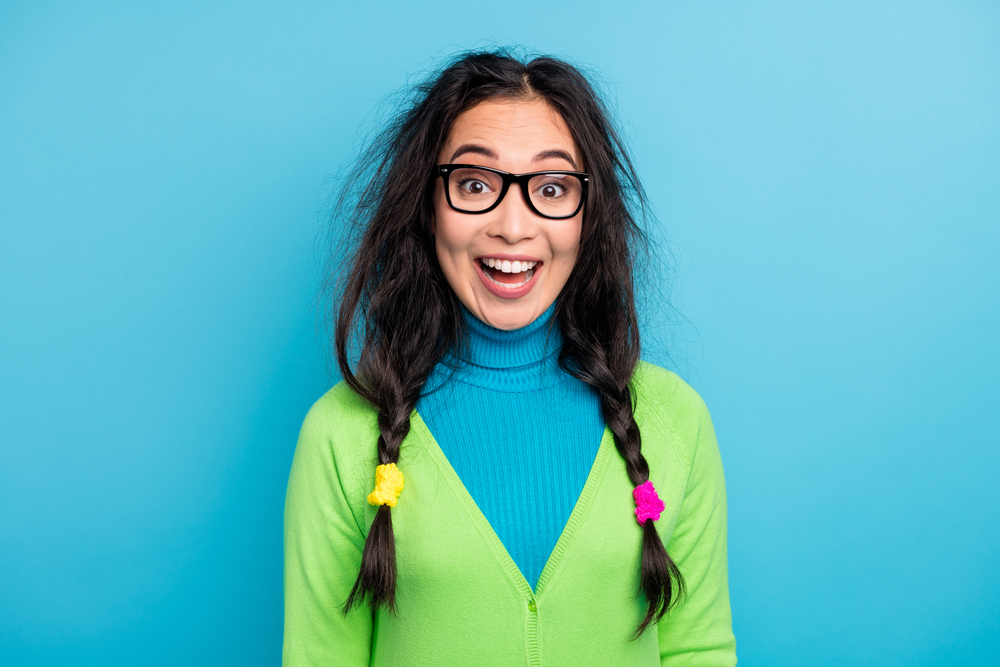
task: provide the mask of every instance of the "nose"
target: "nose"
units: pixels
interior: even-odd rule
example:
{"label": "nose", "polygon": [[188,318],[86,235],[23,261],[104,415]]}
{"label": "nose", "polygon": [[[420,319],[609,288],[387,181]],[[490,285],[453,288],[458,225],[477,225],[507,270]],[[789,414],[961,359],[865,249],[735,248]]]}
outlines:
{"label": "nose", "polygon": [[492,212],[491,221],[487,231],[491,236],[504,238],[509,244],[515,244],[520,241],[533,238],[537,235],[538,231],[537,221],[538,217],[527,205],[520,190],[521,184],[513,183],[498,207]]}

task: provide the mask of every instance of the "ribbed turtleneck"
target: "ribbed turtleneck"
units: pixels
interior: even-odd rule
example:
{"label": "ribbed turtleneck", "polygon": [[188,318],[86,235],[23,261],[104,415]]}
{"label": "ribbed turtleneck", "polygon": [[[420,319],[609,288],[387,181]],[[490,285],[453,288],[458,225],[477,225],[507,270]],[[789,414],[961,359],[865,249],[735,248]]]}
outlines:
{"label": "ribbed turtleneck", "polygon": [[472,497],[527,580],[533,588],[581,493],[605,429],[598,398],[591,388],[559,368],[558,357],[562,341],[552,308],[521,330],[506,331],[493,328],[463,309],[469,345],[438,363],[416,408]]}

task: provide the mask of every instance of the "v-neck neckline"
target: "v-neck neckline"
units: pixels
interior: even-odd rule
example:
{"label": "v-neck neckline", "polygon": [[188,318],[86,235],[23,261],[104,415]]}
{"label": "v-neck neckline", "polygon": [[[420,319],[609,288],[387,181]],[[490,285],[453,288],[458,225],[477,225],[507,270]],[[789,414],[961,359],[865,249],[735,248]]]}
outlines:
{"label": "v-neck neckline", "polygon": [[411,416],[411,432],[433,459],[458,500],[483,537],[514,588],[527,596],[537,598],[543,594],[547,583],[554,575],[564,553],[572,542],[580,526],[589,514],[614,445],[613,437],[609,429],[605,426],[600,445],[584,486],[560,535],[545,563],[534,591],[508,552],[496,532],[463,483],[449,460],[420,415],[415,410]]}

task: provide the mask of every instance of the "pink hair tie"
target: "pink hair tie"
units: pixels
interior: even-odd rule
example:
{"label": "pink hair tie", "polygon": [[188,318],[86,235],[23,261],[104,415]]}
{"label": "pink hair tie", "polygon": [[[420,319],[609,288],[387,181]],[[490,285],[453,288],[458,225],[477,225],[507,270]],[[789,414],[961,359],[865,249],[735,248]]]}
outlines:
{"label": "pink hair tie", "polygon": [[634,488],[632,495],[636,504],[635,514],[637,520],[640,525],[644,525],[647,519],[651,519],[654,521],[659,520],[661,512],[665,509],[665,505],[660,499],[651,481],[647,481],[642,484]]}

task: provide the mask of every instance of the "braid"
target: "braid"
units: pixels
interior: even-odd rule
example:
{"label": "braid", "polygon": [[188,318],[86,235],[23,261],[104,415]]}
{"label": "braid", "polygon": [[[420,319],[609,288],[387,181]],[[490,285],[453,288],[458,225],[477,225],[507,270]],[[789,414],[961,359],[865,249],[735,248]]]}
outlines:
{"label": "braid", "polygon": [[599,390],[604,418],[614,436],[617,449],[625,460],[628,474],[633,486],[638,486],[649,479],[649,466],[641,452],[641,435],[633,415],[631,395],[627,387],[620,391]]}
{"label": "braid", "polygon": [[[360,570],[357,578],[343,609],[345,614],[355,604],[367,598],[372,608],[383,606],[394,612],[396,607],[395,599],[396,569],[395,547],[390,506],[384,504],[379,507],[365,542]],[[401,443],[410,429],[410,413],[413,406],[406,406],[404,401],[396,401],[386,409],[379,409],[378,424],[380,431],[377,444],[379,464],[398,463]]]}
{"label": "braid", "polygon": [[[636,636],[640,635],[652,621],[659,621],[684,589],[684,582],[679,570],[668,554],[657,532],[654,521],[648,520],[643,523],[643,536],[640,587],[647,600],[647,614],[636,630]],[[631,393],[626,385],[622,391],[598,390],[605,420],[613,434],[617,450],[625,461],[628,475],[633,486],[639,486],[649,480],[649,466],[641,451],[641,435],[633,414],[634,410]],[[673,589],[672,579],[677,581],[677,592]]]}

